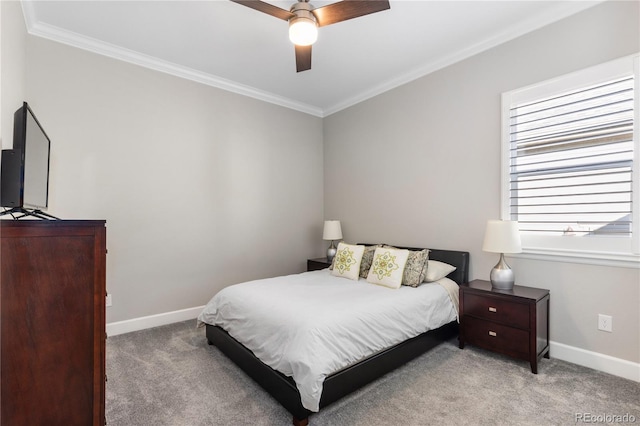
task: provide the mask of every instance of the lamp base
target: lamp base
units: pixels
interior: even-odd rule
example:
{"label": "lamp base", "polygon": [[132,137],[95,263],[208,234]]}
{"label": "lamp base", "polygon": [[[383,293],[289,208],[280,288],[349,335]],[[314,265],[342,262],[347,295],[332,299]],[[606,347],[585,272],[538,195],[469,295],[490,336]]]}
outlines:
{"label": "lamp base", "polygon": [[335,256],[337,252],[337,249],[335,245],[333,240],[331,240],[331,244],[327,250],[327,258],[328,262],[332,262],[332,261]]}
{"label": "lamp base", "polygon": [[490,280],[494,289],[503,290],[512,290],[514,285],[515,279],[514,272],[506,262],[504,258],[504,254],[501,253],[499,262],[491,271],[490,276]]}

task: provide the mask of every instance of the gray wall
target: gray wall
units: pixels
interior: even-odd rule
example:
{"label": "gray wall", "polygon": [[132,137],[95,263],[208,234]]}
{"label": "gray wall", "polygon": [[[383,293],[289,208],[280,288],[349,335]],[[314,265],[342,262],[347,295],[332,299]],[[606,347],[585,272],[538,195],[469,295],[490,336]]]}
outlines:
{"label": "gray wall", "polygon": [[[497,261],[496,255],[482,252],[481,248],[486,220],[500,218],[500,93],[640,51],[638,2],[607,2],[601,5],[492,49],[328,117],[324,121],[325,187],[325,216],[340,219],[349,241],[376,241],[406,245],[467,250],[471,252],[471,278],[488,279],[489,271]],[[551,339],[556,342],[636,362],[640,361],[640,331],[639,302],[640,270],[623,268],[554,262],[518,258],[510,260],[519,284],[551,289]],[[613,315],[614,333],[597,331],[597,313]]]}
{"label": "gray wall", "polygon": [[[320,256],[325,246],[320,239],[323,218],[342,219],[345,239],[469,250],[472,254],[471,277],[486,279],[497,258],[480,250],[486,219],[499,217],[500,93],[638,51],[638,2],[609,2],[483,53],[333,115],[323,120],[26,35],[19,2],[2,2],[1,117],[2,146],[11,147],[12,113],[24,98],[30,102],[52,139],[51,212],[64,218],[91,218],[108,220],[108,287],[115,305],[107,310],[109,322],[198,306],[225,285],[252,278],[302,271],[306,257]],[[551,289],[551,339],[560,343],[636,362],[640,361],[639,270],[517,258],[511,260],[519,283]],[[614,333],[596,331],[597,313],[613,314]]]}
{"label": "gray wall", "polygon": [[0,45],[0,128],[0,146],[5,149],[11,149],[13,142],[13,113],[22,103],[25,99],[26,87],[26,30],[20,3],[16,1],[6,2],[2,1],[0,5],[1,12],[0,25],[2,35]]}
{"label": "gray wall", "polygon": [[322,121],[318,118],[36,37],[26,35],[26,98],[52,140],[49,213],[65,219],[107,219],[107,287],[113,298],[113,306],[107,309],[107,323],[204,305],[223,286],[256,278],[300,272],[306,269],[306,259],[322,254],[323,190]]}

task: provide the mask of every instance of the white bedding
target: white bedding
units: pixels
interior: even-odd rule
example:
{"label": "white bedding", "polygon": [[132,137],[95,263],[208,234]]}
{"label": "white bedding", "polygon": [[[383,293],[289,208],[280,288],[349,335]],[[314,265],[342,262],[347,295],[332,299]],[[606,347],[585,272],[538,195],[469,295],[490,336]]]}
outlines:
{"label": "white bedding", "polygon": [[250,350],[264,363],[286,375],[293,378],[300,393],[302,405],[310,411],[318,411],[323,382],[328,375],[382,350],[429,330],[437,328],[457,318],[457,304],[452,303],[452,296],[457,303],[457,285],[448,278],[441,286],[437,283],[426,283],[416,288],[403,286],[399,289],[391,289],[369,283],[362,279],[355,281],[333,276],[326,269],[318,271],[260,280],[234,285],[223,289],[211,299],[198,318],[198,322],[219,326]]}

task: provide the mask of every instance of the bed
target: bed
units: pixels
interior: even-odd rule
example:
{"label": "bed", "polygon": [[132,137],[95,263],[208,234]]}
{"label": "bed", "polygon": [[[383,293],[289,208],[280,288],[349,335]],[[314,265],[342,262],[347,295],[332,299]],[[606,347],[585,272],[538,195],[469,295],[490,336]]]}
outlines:
{"label": "bed", "polygon": [[[303,426],[308,424],[309,415],[411,360],[457,334],[458,326],[455,314],[449,313],[438,320],[445,323],[434,328],[432,324],[420,325],[428,330],[397,342],[398,337],[386,336],[383,331],[375,339],[369,334],[372,353],[355,360],[344,359],[334,354],[340,352],[339,342],[328,341],[329,350],[310,358],[303,370],[320,383],[302,384],[298,359],[284,360],[278,356],[265,355],[262,346],[268,346],[270,339],[265,339],[265,345],[260,344],[257,322],[240,322],[247,321],[244,313],[251,310],[245,307],[243,297],[232,303],[227,301],[221,302],[217,294],[199,316],[199,324],[206,326],[206,337],[209,344],[214,345],[258,383],[292,414],[294,426]],[[335,281],[345,279],[332,277],[328,270],[323,270],[235,285],[230,292],[242,289],[246,292],[259,285],[275,294],[279,286],[283,286],[281,291],[287,291],[292,300],[296,300],[286,282],[308,285],[304,290],[315,299],[320,288],[331,291]],[[451,281],[459,284],[468,282],[469,252],[429,249],[429,261],[443,262],[457,268],[442,281]],[[374,288],[367,290],[373,293],[387,291],[386,297],[403,297],[437,291],[441,287],[448,288],[450,299],[452,291],[450,286],[429,283],[414,289],[399,291]],[[341,280],[341,291],[359,291],[356,286],[378,287],[361,280],[347,284]],[[261,299],[261,306],[255,306],[256,318],[260,317],[259,310],[264,310],[271,300],[268,294]],[[289,319],[300,318],[300,322],[307,319],[292,305]],[[212,311],[218,312],[226,310],[228,318],[213,320]],[[420,248],[398,247],[414,251],[424,250]],[[385,327],[382,322],[375,326],[377,330]],[[353,309],[357,312],[357,303],[353,302]],[[354,333],[353,342],[360,341]],[[384,345],[391,341],[395,342],[389,346]]]}

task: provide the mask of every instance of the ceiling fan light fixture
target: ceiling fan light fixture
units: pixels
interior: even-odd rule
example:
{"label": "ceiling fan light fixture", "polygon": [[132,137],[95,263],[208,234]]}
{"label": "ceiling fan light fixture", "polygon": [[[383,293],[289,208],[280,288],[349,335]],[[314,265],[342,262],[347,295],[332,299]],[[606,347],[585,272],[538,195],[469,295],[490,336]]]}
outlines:
{"label": "ceiling fan light fixture", "polygon": [[298,0],[290,7],[289,11],[264,0],[231,0],[231,1],[288,22],[289,26],[289,38],[295,46],[296,72],[305,71],[311,69],[311,45],[317,41],[318,28],[390,9],[389,0],[349,0],[337,1],[318,8],[313,7],[308,0]]}
{"label": "ceiling fan light fixture", "polygon": [[315,19],[303,16],[298,16],[289,20],[289,37],[291,42],[296,45],[303,46],[307,46],[311,45],[317,41],[318,33],[317,25]]}

